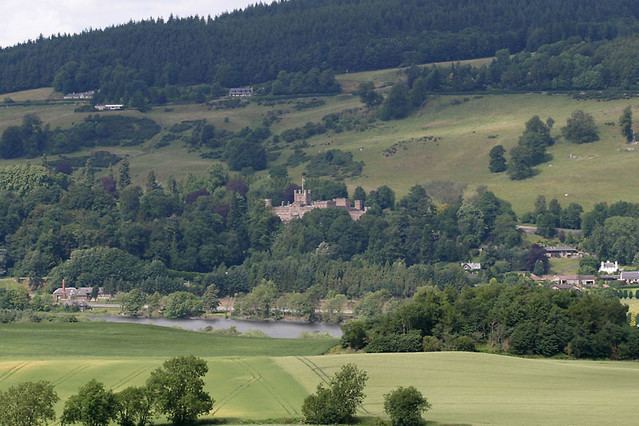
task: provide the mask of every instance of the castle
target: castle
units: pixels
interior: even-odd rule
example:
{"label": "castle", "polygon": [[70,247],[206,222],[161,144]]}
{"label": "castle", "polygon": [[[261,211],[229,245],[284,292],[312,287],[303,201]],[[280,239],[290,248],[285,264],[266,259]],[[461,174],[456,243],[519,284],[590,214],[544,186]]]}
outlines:
{"label": "castle", "polygon": [[311,191],[304,189],[303,185],[301,190],[295,190],[293,203],[285,204],[283,202],[281,206],[273,207],[270,199],[265,200],[266,206],[272,208],[273,213],[279,217],[282,221],[286,223],[298,218],[302,218],[307,213],[315,209],[337,208],[346,210],[353,220],[357,220],[366,213],[366,209],[362,200],[355,200],[352,206],[348,198],[338,198],[327,201],[313,201],[311,195]]}

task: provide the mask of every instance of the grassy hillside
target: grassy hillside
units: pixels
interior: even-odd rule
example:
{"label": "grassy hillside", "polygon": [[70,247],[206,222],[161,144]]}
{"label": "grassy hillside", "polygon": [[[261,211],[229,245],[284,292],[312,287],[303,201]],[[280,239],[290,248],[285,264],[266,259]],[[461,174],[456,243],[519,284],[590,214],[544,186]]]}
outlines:
{"label": "grassy hillside", "polygon": [[[349,182],[351,186],[361,185],[368,189],[387,184],[404,194],[411,185],[437,181],[451,181],[473,186],[486,185],[500,196],[512,202],[518,213],[530,209],[539,193],[566,203],[576,201],[589,207],[598,201],[614,201],[618,200],[639,201],[639,194],[633,189],[639,182],[639,177],[634,171],[638,160],[636,148],[625,144],[616,125],[607,125],[603,123],[616,122],[623,108],[628,105],[639,106],[638,100],[600,101],[578,101],[566,95],[521,94],[517,95],[455,96],[439,96],[431,98],[427,106],[414,115],[404,120],[387,122],[366,131],[324,135],[312,139],[310,152],[320,152],[329,146],[352,152],[356,158],[366,163],[362,176]],[[594,115],[601,131],[601,141],[587,145],[573,145],[560,140],[550,151],[554,158],[551,162],[541,165],[539,175],[526,181],[511,181],[505,174],[491,174],[488,170],[488,151],[497,144],[502,144],[508,149],[515,145],[526,121],[533,115],[552,116],[556,122],[554,133],[559,137],[559,129],[575,109],[581,109]],[[385,156],[384,151],[399,142],[397,152],[391,156]],[[424,137],[440,138],[434,141],[424,141]]]}
{"label": "grassy hillside", "polygon": [[[405,78],[404,72],[407,68],[391,68],[386,69],[353,73],[342,74],[336,77],[345,93],[351,93],[357,90],[360,83],[370,81],[374,82],[376,87],[385,87],[391,85],[395,82]],[[482,58],[460,61],[437,62],[421,65],[422,67],[435,65],[436,66],[446,67],[453,64],[469,65],[479,67],[490,63],[493,59],[493,57]]]}
{"label": "grassy hillside", "polygon": [[[634,171],[639,160],[637,147],[625,145],[616,122],[624,107],[631,105],[637,110],[639,100],[579,101],[568,95],[524,94],[461,96],[432,96],[425,107],[405,120],[376,123],[363,131],[332,132],[309,139],[308,155],[335,148],[352,152],[357,160],[365,161],[364,174],[347,182],[350,188],[360,185],[370,190],[386,183],[402,195],[413,185],[439,181],[457,182],[470,190],[479,185],[485,185],[512,203],[518,213],[530,210],[537,195],[560,199],[561,203],[578,202],[589,208],[597,201],[639,201],[639,193],[633,189],[639,182],[639,176]],[[146,115],[161,124],[164,129],[186,120],[205,119],[219,128],[235,131],[247,126],[258,127],[267,114],[277,112],[279,119],[271,128],[274,134],[312,122],[320,122],[325,115],[360,107],[357,97],[345,94],[323,99],[325,104],[306,109],[296,109],[294,99],[271,105],[259,105],[255,102],[244,108],[221,110],[211,109],[204,105],[177,105],[155,108]],[[508,149],[515,145],[526,121],[533,115],[552,116],[556,122],[554,133],[559,142],[549,150],[554,160],[539,166],[539,176],[523,181],[511,181],[505,174],[491,174],[488,170],[488,153],[495,144],[502,144]],[[178,141],[161,148],[155,147],[162,134],[142,146],[107,148],[113,152],[130,157],[132,174],[137,182],[143,182],[147,172],[153,168],[161,181],[172,175],[179,179],[191,173],[204,175],[212,163]],[[35,113],[52,126],[67,127],[83,119],[88,113],[74,113],[75,105],[57,105],[0,108],[0,131],[12,124],[18,123],[26,113]],[[567,117],[576,109],[581,109],[594,115],[601,133],[601,141],[586,145],[567,144],[559,135]],[[343,82],[375,79],[398,78],[397,70],[385,70],[372,73],[350,74],[339,77]],[[275,164],[283,164],[293,150],[285,149]],[[305,168],[301,166],[289,172],[297,180]],[[125,111],[126,115],[143,116],[138,111]],[[0,165],[10,163],[14,162],[0,161]]]}
{"label": "grassy hillside", "polygon": [[117,391],[131,385],[143,384],[150,372],[169,356],[192,352],[208,360],[207,389],[216,400],[214,418],[279,419],[299,417],[301,404],[305,396],[343,364],[351,362],[366,370],[370,376],[365,404],[359,413],[364,416],[383,416],[383,395],[399,385],[418,387],[434,405],[428,419],[443,424],[571,424],[592,425],[605,423],[630,424],[636,419],[633,391],[639,378],[639,364],[628,362],[598,362],[528,359],[473,353],[369,354],[310,356],[325,351],[328,341],[301,340],[281,341],[268,339],[222,338],[196,333],[152,327],[89,323],[85,324],[20,325],[1,326],[0,390],[21,381],[45,379],[52,381],[63,400],[93,377]]}

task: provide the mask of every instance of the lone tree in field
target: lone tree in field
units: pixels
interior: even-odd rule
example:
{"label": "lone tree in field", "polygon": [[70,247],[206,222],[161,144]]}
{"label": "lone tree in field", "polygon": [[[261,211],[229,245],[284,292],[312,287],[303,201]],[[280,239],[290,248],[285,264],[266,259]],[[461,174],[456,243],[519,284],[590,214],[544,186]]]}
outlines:
{"label": "lone tree in field", "polygon": [[491,149],[489,154],[490,158],[489,169],[492,173],[498,173],[503,172],[507,169],[507,165],[506,160],[504,155],[506,151],[502,145],[497,145]]}
{"label": "lone tree in field", "polygon": [[411,386],[406,388],[400,387],[384,396],[384,407],[385,411],[389,416],[393,426],[418,426],[424,424],[422,414],[432,407],[427,400],[415,387]]}
{"label": "lone tree in field", "polygon": [[352,423],[357,407],[361,405],[364,399],[365,395],[363,391],[368,378],[367,373],[353,364],[346,364],[341,369],[331,380],[329,384],[325,387],[322,383],[319,385],[315,394],[310,395],[306,398],[302,407],[302,412],[307,423],[316,424],[335,424]]}
{"label": "lone tree in field", "polygon": [[152,415],[153,403],[152,396],[147,387],[128,387],[115,395],[118,402],[116,418],[119,426],[147,426]]}
{"label": "lone tree in field", "polygon": [[147,384],[149,390],[155,403],[156,410],[160,413],[166,415],[174,425],[181,426],[194,424],[199,416],[211,411],[214,402],[210,395],[204,391],[204,377],[208,371],[207,361],[191,356],[178,357],[165,361],[162,367],[152,372]]}
{"label": "lone tree in field", "polygon": [[598,130],[595,122],[593,116],[580,110],[576,110],[568,119],[566,125],[562,130],[562,134],[567,141],[578,144],[589,143],[599,140]]}
{"label": "lone tree in field", "polygon": [[38,382],[29,382],[23,383],[9,387],[6,392],[0,392],[0,426],[44,426],[50,421],[54,421],[56,417],[54,407],[59,399],[51,383],[44,381]]}
{"label": "lone tree in field", "polygon": [[92,380],[79,389],[78,394],[72,396],[66,401],[61,421],[62,425],[80,423],[86,426],[106,426],[110,424],[112,420],[115,420],[118,407],[118,403],[116,398],[112,391],[105,389],[103,384]]}
{"label": "lone tree in field", "polygon": [[625,137],[627,142],[630,143],[634,141],[633,121],[632,110],[630,106],[627,106],[624,110],[619,120],[619,127],[620,125],[622,135]]}

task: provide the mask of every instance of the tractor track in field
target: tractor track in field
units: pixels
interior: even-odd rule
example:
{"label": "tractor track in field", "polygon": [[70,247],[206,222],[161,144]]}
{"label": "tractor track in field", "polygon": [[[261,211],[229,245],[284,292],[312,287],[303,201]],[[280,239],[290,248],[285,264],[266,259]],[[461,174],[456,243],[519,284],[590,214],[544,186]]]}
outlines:
{"label": "tractor track in field", "polygon": [[121,379],[116,382],[112,387],[113,390],[115,390],[121,387],[122,387],[134,379],[150,369],[149,367],[142,367],[142,368],[135,370]]}
{"label": "tractor track in field", "polygon": [[239,360],[240,363],[244,365],[247,370],[255,377],[257,377],[257,381],[262,384],[267,391],[280,406],[286,411],[288,415],[298,415],[299,413],[297,409],[289,404],[289,403],[279,396],[275,389],[264,378],[260,372],[244,360]]}
{"label": "tractor track in field", "polygon": [[326,372],[320,367],[312,361],[306,357],[297,356],[296,358],[310,369],[326,384],[329,384],[330,378]]}
{"label": "tractor track in field", "polygon": [[2,382],[10,378],[29,364],[29,362],[24,362],[16,365],[11,368],[0,375],[0,382]]}
{"label": "tractor track in field", "polygon": [[90,365],[86,364],[82,364],[77,367],[68,371],[53,382],[51,383],[55,386],[57,386],[65,382],[72,377],[88,369],[89,369]]}
{"label": "tractor track in field", "polygon": [[[219,401],[216,402],[215,407],[211,414],[216,414],[219,410],[229,402],[234,399],[237,395],[258,381],[257,377],[251,374],[251,378],[245,382],[238,385],[232,391]],[[233,359],[233,361],[239,363],[239,359]]]}
{"label": "tractor track in field", "polygon": [[[330,384],[330,378],[326,372],[320,367],[307,357],[303,357],[297,356],[299,357],[295,357],[306,366],[326,384]],[[370,414],[370,412],[362,404],[358,407],[366,414]]]}

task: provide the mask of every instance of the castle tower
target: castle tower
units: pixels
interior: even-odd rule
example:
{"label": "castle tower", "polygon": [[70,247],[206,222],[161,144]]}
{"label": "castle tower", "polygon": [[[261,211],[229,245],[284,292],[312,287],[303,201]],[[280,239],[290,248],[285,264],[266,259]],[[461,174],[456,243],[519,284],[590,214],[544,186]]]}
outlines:
{"label": "castle tower", "polygon": [[302,189],[300,190],[295,190],[294,193],[294,204],[302,206],[310,205],[312,204],[311,191],[309,190]]}

